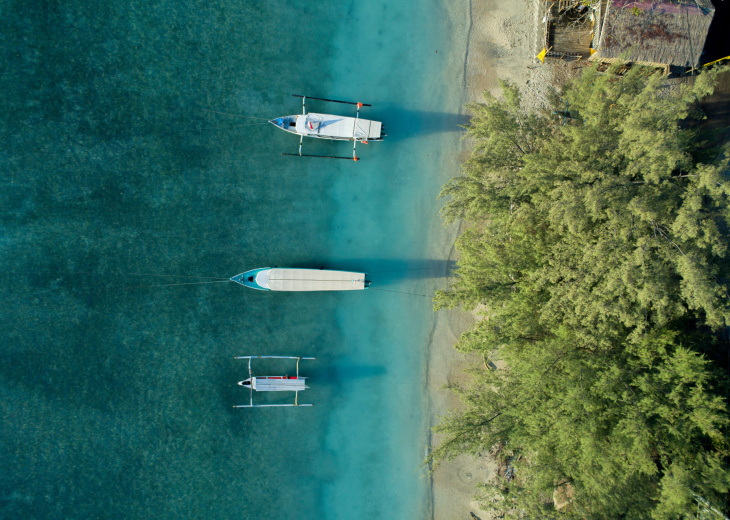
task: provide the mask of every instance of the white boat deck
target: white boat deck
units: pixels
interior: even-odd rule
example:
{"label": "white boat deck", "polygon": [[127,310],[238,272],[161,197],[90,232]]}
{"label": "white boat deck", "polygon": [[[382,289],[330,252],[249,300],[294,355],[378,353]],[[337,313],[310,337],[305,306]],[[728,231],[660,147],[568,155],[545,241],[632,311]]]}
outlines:
{"label": "white boat deck", "polygon": [[327,270],[281,268],[273,268],[259,273],[256,278],[256,283],[262,287],[275,291],[330,291],[361,290],[365,289],[365,273]]}
{"label": "white boat deck", "polygon": [[306,388],[304,378],[290,379],[259,377],[252,377],[252,388],[257,391],[304,391]]}
{"label": "white boat deck", "polygon": [[382,126],[381,122],[358,118],[315,113],[309,113],[307,114],[298,116],[296,122],[296,133],[307,136],[348,140],[356,140],[381,139]]}

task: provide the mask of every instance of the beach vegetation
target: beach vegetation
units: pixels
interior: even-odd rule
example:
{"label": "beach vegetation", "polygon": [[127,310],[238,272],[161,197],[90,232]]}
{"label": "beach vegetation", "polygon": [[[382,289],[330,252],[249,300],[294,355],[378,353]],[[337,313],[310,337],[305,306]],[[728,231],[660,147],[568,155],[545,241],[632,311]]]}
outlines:
{"label": "beach vegetation", "polygon": [[[456,349],[503,362],[500,370],[473,369],[470,385],[456,388],[464,403],[463,410],[446,415],[436,429],[444,439],[430,454],[431,463],[503,445],[512,469],[481,488],[482,505],[515,517],[644,518],[693,518],[701,501],[710,504],[702,510],[725,509],[730,487],[728,464],[728,326],[730,319],[728,232],[730,217],[729,147],[704,132],[699,101],[712,92],[719,70],[700,75],[692,85],[667,94],[661,77],[636,66],[621,79],[590,68],[553,99],[550,110],[538,114],[522,111],[519,89],[503,81],[501,98],[485,94],[485,102],[468,105],[473,115],[466,129],[475,146],[461,173],[444,187],[443,219],[465,224],[456,244],[460,258],[449,288],[436,293],[434,308],[479,309],[480,320],[457,341]],[[557,511],[552,497],[557,487],[571,488],[571,503]]]}

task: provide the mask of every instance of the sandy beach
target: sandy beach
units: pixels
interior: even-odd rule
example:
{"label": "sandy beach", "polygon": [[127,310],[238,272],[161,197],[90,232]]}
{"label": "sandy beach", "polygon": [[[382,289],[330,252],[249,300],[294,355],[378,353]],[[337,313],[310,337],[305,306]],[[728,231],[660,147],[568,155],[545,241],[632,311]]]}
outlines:
{"label": "sandy beach", "polygon": [[[545,109],[550,91],[579,74],[582,67],[574,62],[550,62],[542,65],[536,57],[543,46],[543,17],[538,0],[464,0],[464,8],[467,12],[468,40],[463,64],[465,103],[481,102],[485,91],[499,95],[498,79],[508,80],[518,86],[522,93],[522,106],[529,110]],[[451,411],[460,409],[461,403],[456,395],[444,386],[468,383],[466,368],[483,367],[483,360],[477,356],[470,358],[452,348],[460,335],[472,326],[475,321],[484,318],[476,311],[471,313],[459,310],[440,310],[436,316],[429,353],[427,385],[430,400],[432,426],[438,423],[440,417]],[[497,467],[486,446],[484,452],[459,456],[455,460],[441,463],[432,475],[431,506],[433,520],[491,520],[495,516],[480,509],[479,504],[475,499],[479,492],[478,485],[493,479]],[[711,119],[711,124],[726,129],[728,85],[730,74],[726,74],[720,81],[717,91],[704,102]],[[462,152],[463,159],[472,150],[468,139]],[[452,245],[449,255],[449,261],[457,260],[457,253]],[[431,446],[437,446],[440,440],[437,435],[431,435]],[[674,80],[685,83],[691,80]]]}
{"label": "sandy beach", "polygon": [[[539,21],[538,3],[534,0],[496,0],[476,1],[472,0],[464,3],[468,18],[468,41],[464,59],[465,99],[467,103],[482,101],[484,91],[499,93],[498,79],[505,79],[515,83],[523,89],[525,105],[535,109],[545,103],[552,74],[550,67],[543,68],[535,58],[539,50]],[[437,424],[440,417],[449,411],[459,409],[460,403],[456,395],[444,387],[449,384],[464,383],[468,377],[463,371],[467,368],[480,365],[481,360],[456,351],[453,347],[459,336],[479,318],[478,312],[470,313],[459,310],[440,310],[436,316],[430,349],[427,378],[431,409],[432,425]],[[442,463],[434,472],[432,478],[432,510],[434,520],[472,519],[476,517],[482,520],[491,518],[490,514],[481,510],[475,500],[478,484],[492,479],[496,466],[495,462],[485,453],[463,455],[452,461]],[[438,445],[439,437],[434,435],[431,440],[433,445]],[[449,260],[454,260],[455,251],[452,246]]]}

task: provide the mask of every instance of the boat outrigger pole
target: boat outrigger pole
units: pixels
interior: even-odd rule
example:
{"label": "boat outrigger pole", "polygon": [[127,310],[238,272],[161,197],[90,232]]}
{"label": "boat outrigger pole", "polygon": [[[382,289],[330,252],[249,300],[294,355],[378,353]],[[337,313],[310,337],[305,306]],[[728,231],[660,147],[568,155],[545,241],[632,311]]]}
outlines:
{"label": "boat outrigger pole", "polygon": [[359,161],[360,159],[356,157],[334,156],[316,155],[304,154],[298,153],[300,154],[284,153],[282,151],[281,155],[286,156],[292,156],[309,157],[318,158],[339,159],[352,160]]}
{"label": "boat outrigger pole", "polygon": [[[302,96],[302,115],[306,117],[306,97]],[[299,156],[302,156],[302,147],[303,139],[304,135],[301,135],[300,138],[299,150],[298,151]]]}
{"label": "boat outrigger pole", "polygon": [[[353,139],[353,160],[357,162],[358,158],[356,154],[356,149],[357,139]],[[359,116],[360,108],[364,105],[361,103],[357,103],[356,119],[355,123],[355,127],[357,127],[357,123],[359,120]],[[365,138],[364,143],[367,144],[367,140]]]}
{"label": "boat outrigger pole", "polygon": [[[303,359],[308,360],[313,360],[317,358],[311,357],[275,356],[240,356],[233,359],[248,359],[248,366],[249,378],[238,383],[240,386],[248,386],[250,391],[250,404],[246,405],[235,405],[234,408],[275,407],[308,406],[314,406],[311,404],[298,404],[298,392],[303,391],[308,388],[305,384],[306,377],[299,377],[299,361]],[[296,377],[282,376],[252,376],[251,363],[251,359],[296,359]],[[260,391],[295,391],[295,402],[292,404],[279,404],[257,405],[253,405],[253,390]]]}
{"label": "boat outrigger pole", "polygon": [[[314,97],[310,96],[310,99],[346,104],[351,104],[351,105],[371,107],[371,104],[367,104],[356,102],[345,101]],[[292,94],[292,97],[298,97],[303,98],[303,104],[307,96]]]}

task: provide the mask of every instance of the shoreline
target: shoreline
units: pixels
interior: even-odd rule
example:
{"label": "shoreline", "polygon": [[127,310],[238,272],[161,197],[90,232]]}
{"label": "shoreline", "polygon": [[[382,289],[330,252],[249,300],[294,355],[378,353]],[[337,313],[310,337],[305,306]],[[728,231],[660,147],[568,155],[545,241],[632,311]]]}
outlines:
{"label": "shoreline", "polygon": [[[496,95],[499,90],[498,79],[508,80],[520,86],[524,92],[523,103],[532,109],[545,105],[550,88],[551,70],[547,67],[534,67],[538,41],[539,3],[535,0],[493,0],[482,4],[467,0],[467,38],[463,59],[464,104],[483,101],[482,93],[486,90]],[[471,312],[456,309],[437,311],[430,331],[426,367],[427,421],[428,429],[426,437],[428,449],[437,444],[440,439],[431,430],[443,415],[461,407],[458,396],[443,386],[465,383],[468,379],[464,369],[476,366],[479,360],[455,350],[454,345],[461,334],[469,329],[478,318],[477,311]],[[493,478],[497,463],[487,454],[481,453],[473,456],[462,455],[451,461],[442,462],[430,476],[430,515],[433,520],[445,520],[455,518],[489,520],[492,515],[480,509],[474,498],[478,494],[477,484]],[[441,251],[448,251],[447,262],[455,260],[457,253],[454,242],[462,230],[460,225],[451,235]],[[459,153],[460,164],[472,148],[467,143]]]}

